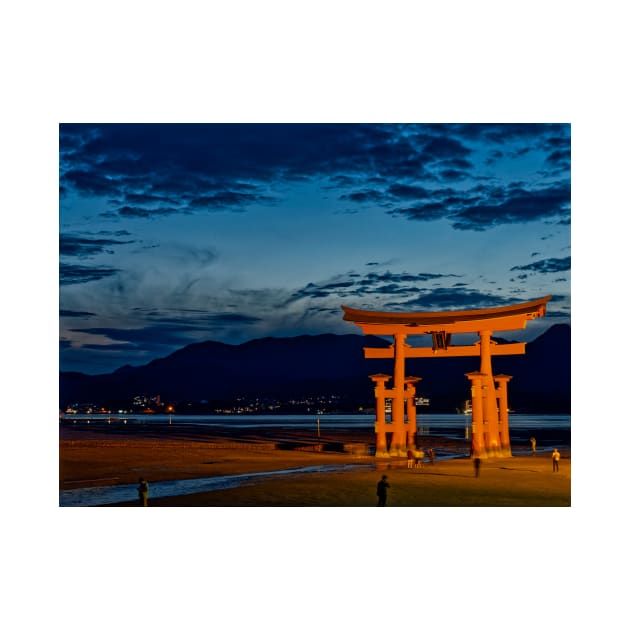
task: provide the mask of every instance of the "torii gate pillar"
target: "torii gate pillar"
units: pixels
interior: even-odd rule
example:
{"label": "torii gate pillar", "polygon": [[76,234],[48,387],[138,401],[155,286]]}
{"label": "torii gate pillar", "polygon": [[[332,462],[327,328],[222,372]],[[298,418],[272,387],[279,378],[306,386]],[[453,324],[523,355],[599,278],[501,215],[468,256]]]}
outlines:
{"label": "torii gate pillar", "polygon": [[482,382],[483,417],[485,440],[485,448],[487,456],[493,457],[501,455],[501,449],[499,431],[499,421],[497,403],[497,396],[492,372],[490,343],[492,334],[492,330],[481,330],[478,332],[480,339],[480,373],[483,375]]}
{"label": "torii gate pillar", "polygon": [[479,371],[466,374],[471,383],[472,416],[471,423],[472,430],[471,447],[471,457],[487,458],[484,418],[483,384],[487,376]]}
{"label": "torii gate pillar", "polygon": [[508,420],[508,407],[507,384],[512,377],[504,374],[493,377],[497,385],[497,393],[499,409],[499,429],[501,448],[501,455],[508,458],[512,455],[510,442]]}
{"label": "torii gate pillar", "polygon": [[375,383],[374,394],[375,392],[376,412],[375,432],[376,436],[376,448],[375,457],[389,457],[389,453],[387,449],[386,426],[385,406],[386,400],[386,394],[385,383],[392,377],[384,374],[376,374],[369,377]]}
{"label": "torii gate pillar", "polygon": [[405,412],[405,344],[406,334],[397,332],[394,336],[395,341],[394,348],[394,377],[392,403],[392,420],[393,428],[392,439],[390,447],[390,454],[394,456],[404,456],[406,453],[407,438],[404,420]]}
{"label": "torii gate pillar", "polygon": [[417,417],[417,411],[415,401],[416,389],[415,384],[421,380],[421,378],[410,376],[405,379],[406,388],[407,434],[407,449],[416,450]]}

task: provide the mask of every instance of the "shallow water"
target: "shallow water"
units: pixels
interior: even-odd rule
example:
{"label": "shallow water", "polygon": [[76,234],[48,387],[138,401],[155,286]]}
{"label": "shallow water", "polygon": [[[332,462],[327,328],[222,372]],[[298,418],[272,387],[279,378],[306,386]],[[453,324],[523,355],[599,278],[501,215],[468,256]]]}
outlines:
{"label": "shallow water", "polygon": [[[292,414],[280,415],[177,415],[170,416],[161,414],[152,415],[142,414],[115,415],[91,414],[64,415],[61,421],[65,424],[93,424],[98,425],[109,424],[119,426],[127,424],[137,425],[170,424],[178,426],[201,426],[225,429],[279,428],[284,429],[312,429],[316,432],[319,423],[321,430],[330,429],[374,429],[374,416],[370,414],[345,414],[341,415],[327,414],[296,415]],[[470,424],[470,415],[460,414],[431,414],[417,413],[418,430],[438,435],[434,431],[458,431],[463,434],[466,426]],[[570,429],[570,415],[509,414],[510,429],[522,429],[534,431],[540,429]]]}
{"label": "shallow water", "polygon": [[[318,427],[317,418],[323,434],[328,429],[364,429],[373,430],[374,418],[370,415],[278,415],[274,416],[230,415],[211,416],[173,415],[171,419],[163,415],[150,416],[142,415],[108,416],[91,414],[65,416],[60,421],[69,426],[76,424],[82,426],[89,424],[100,426],[108,424],[124,428],[125,424],[138,425],[172,424],[181,427],[203,426],[225,429],[275,428],[288,429],[312,429],[315,435]],[[538,453],[547,453],[555,448],[570,449],[571,433],[571,423],[569,415],[541,415],[509,414],[510,438],[513,454],[522,454],[530,448],[530,436],[536,436]],[[359,466],[374,466],[373,462],[363,464],[332,465],[312,466],[274,471],[151,483],[150,497],[175,496],[237,487],[252,484],[270,477],[289,474],[305,474],[349,469]],[[463,414],[418,414],[417,423],[418,444],[422,445],[422,436],[454,438],[460,440],[463,448],[458,451],[435,449],[437,459],[448,459],[466,456],[466,446],[470,437],[470,417]],[[63,507],[82,506],[98,506],[137,500],[137,484],[65,490],[60,492],[59,505]]]}
{"label": "shallow water", "polygon": [[[373,464],[360,464],[310,466],[273,471],[220,476],[193,479],[156,482],[150,484],[150,498],[155,498],[213,491],[237,487],[252,484],[270,477],[283,475],[341,471],[361,467],[373,466]],[[59,507],[75,507],[104,506],[119,503],[138,500],[137,483],[111,486],[82,488],[60,491]]]}

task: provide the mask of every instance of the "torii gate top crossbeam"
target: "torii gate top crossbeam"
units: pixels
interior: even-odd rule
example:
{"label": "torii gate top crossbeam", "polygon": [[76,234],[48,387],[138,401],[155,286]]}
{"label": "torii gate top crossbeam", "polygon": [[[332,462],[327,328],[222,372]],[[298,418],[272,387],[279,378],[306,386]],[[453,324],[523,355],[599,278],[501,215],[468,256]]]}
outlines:
{"label": "torii gate top crossbeam", "polygon": [[544,316],[546,312],[546,305],[552,296],[546,296],[538,299],[513,305],[484,309],[432,312],[405,312],[397,313],[361,310],[343,306],[344,320],[352,322],[359,326],[367,333],[381,329],[383,334],[387,334],[388,329],[399,331],[403,330],[408,334],[424,334],[437,330],[453,332],[466,332],[488,328],[494,330],[512,330],[525,327],[527,321]]}

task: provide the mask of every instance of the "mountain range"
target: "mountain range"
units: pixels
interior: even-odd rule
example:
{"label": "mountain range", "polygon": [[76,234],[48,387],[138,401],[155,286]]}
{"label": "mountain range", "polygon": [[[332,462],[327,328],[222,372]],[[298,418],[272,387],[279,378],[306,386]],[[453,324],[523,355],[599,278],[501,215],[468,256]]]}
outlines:
{"label": "mountain range", "polygon": [[[234,345],[211,341],[191,344],[167,356],[137,367],[125,366],[109,374],[89,375],[76,372],[60,372],[60,409],[77,402],[97,401],[101,404],[112,404],[131,399],[136,395],[159,394],[162,401],[180,404],[184,401],[233,401],[239,398],[262,398],[286,400],[302,397],[336,397],[338,411],[356,411],[361,407],[374,405],[372,381],[368,378],[371,373],[393,373],[393,360],[365,360],[363,347],[388,347],[391,342],[380,337],[351,334],[342,335],[322,334],[280,338],[268,337]],[[571,333],[569,324],[555,324],[526,345],[526,354],[493,357],[493,374],[508,374],[513,377],[508,386],[509,405],[517,413],[570,413],[570,367]],[[454,413],[470,395],[470,385],[464,373],[479,370],[479,357],[406,359],[406,374],[422,377],[417,387],[418,395],[431,399],[427,412]],[[510,343],[496,338],[497,343]]]}

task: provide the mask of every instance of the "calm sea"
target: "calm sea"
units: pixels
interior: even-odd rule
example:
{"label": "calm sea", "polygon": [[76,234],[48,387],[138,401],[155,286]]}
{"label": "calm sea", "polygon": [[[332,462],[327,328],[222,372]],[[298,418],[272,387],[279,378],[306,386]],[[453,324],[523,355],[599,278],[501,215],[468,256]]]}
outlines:
{"label": "calm sea", "polygon": [[[166,424],[171,423],[178,426],[195,425],[225,429],[230,428],[272,428],[317,430],[319,420],[320,430],[331,429],[361,429],[374,430],[374,416],[366,414],[345,415],[236,415],[153,415],[147,414],[127,415],[77,414],[63,416],[62,421],[66,424],[76,423],[83,425],[90,423],[101,425],[106,424]],[[531,436],[551,432],[559,435],[566,434],[567,440],[570,434],[570,415],[561,415],[510,414],[509,419],[511,441],[525,439],[528,444]],[[470,415],[460,414],[419,414],[417,418],[418,434],[467,439],[470,429]]]}
{"label": "calm sea", "polygon": [[[374,430],[374,417],[370,415],[230,415],[130,415],[111,416],[96,414],[78,415],[65,415],[60,421],[67,425],[115,425],[119,428],[128,425],[172,424],[182,427],[202,426],[220,428],[271,428],[312,430],[315,436],[319,428],[323,436],[327,429],[361,429]],[[526,454],[530,447],[530,437],[535,436],[537,443],[537,451],[544,452],[555,448],[570,449],[570,415],[527,415],[511,414],[509,419],[511,444],[514,455]],[[151,484],[151,497],[169,496],[222,489],[255,483],[271,476],[287,474],[303,474],[363,466],[373,466],[373,463],[355,463],[342,466],[314,466],[269,472],[185,480],[158,482]],[[137,497],[136,483],[93,488],[78,488],[71,490],[60,491],[59,506],[64,507],[82,507],[104,505],[126,501],[135,501]],[[462,414],[419,414],[417,420],[419,445],[423,436],[444,437],[462,440],[464,444],[470,437],[470,416]],[[438,458],[462,457],[462,453],[446,450],[435,450]]]}

